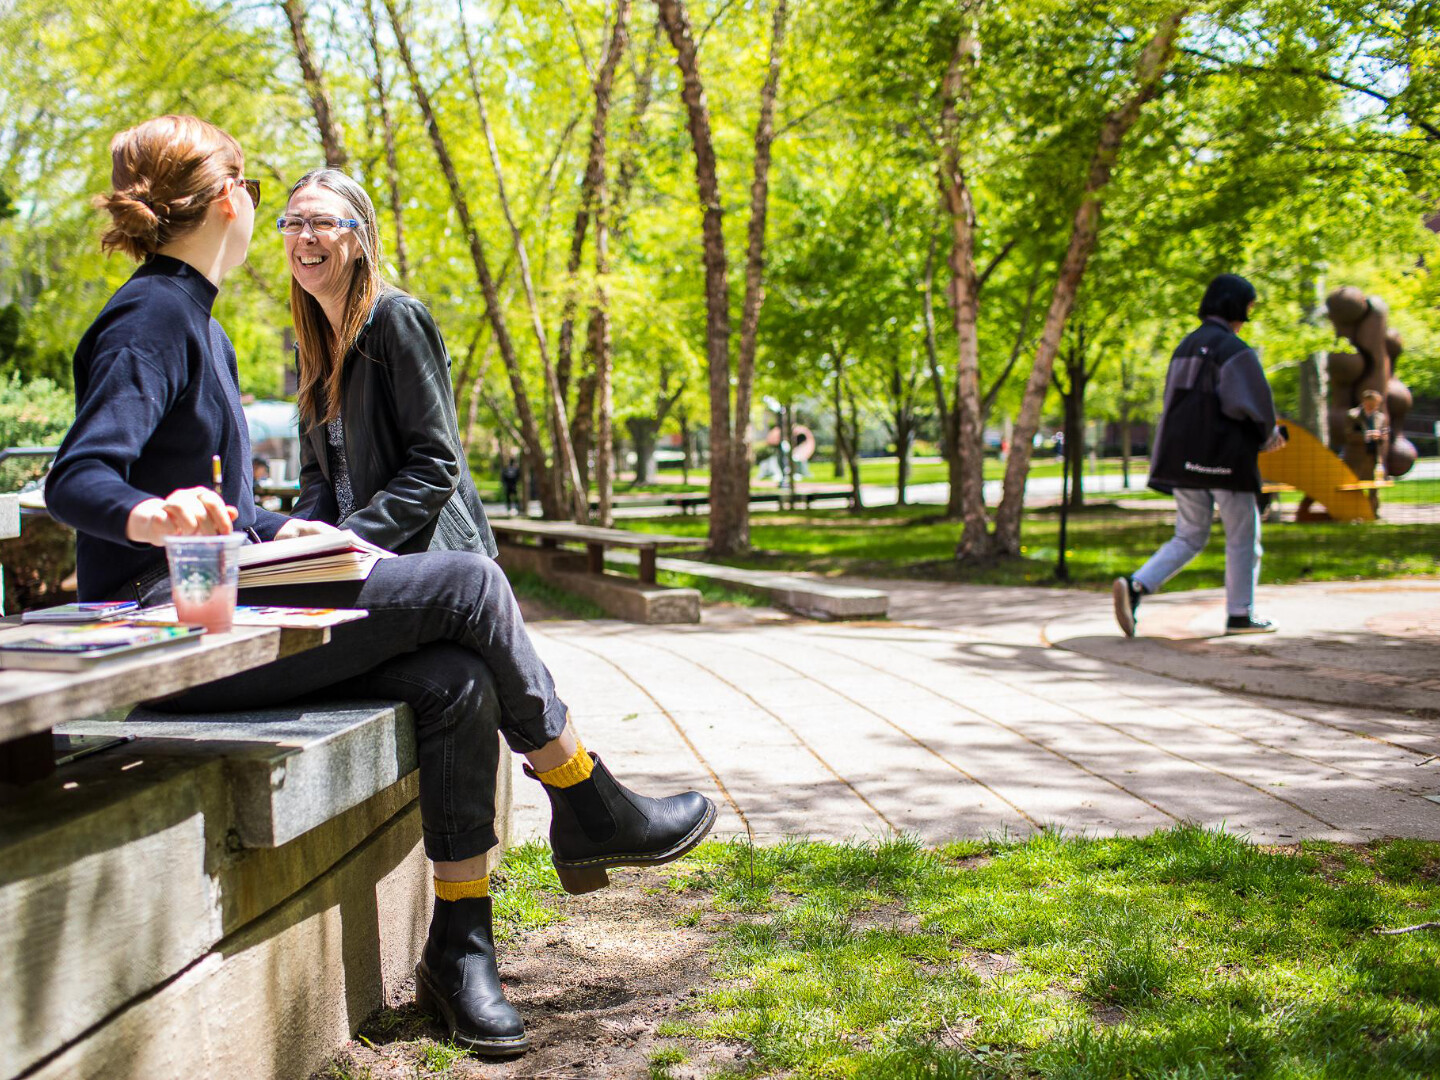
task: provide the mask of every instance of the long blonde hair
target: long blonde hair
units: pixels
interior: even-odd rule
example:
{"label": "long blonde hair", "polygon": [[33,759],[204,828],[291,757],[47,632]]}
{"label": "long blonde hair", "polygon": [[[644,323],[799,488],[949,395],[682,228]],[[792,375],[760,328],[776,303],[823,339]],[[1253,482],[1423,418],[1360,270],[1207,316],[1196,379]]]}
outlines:
{"label": "long blonde hair", "polygon": [[210,205],[226,180],[243,176],[244,156],[239,144],[230,134],[194,116],[168,115],[154,118],[114,135],[110,145],[112,161],[112,192],[95,196],[92,204],[112,217],[100,240],[103,251],[119,250],[139,262],[200,225]]}
{"label": "long blonde hair", "polygon": [[287,197],[287,204],[297,191],[312,184],[335,193],[349,204],[353,215],[362,223],[357,231],[363,253],[354,263],[339,335],[334,332],[318,300],[303,289],[292,275],[290,293],[290,307],[299,353],[298,404],[301,417],[309,424],[328,423],[339,415],[345,357],[361,335],[377,300],[385,291],[400,291],[385,278],[381,266],[381,244],[374,205],[367,192],[352,178],[340,170],[326,167],[309,171],[296,182]]}

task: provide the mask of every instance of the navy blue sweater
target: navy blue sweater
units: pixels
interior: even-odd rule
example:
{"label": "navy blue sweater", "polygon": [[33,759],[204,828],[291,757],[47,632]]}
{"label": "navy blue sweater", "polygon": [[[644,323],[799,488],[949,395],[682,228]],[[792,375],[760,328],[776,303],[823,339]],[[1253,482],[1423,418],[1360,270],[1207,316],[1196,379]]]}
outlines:
{"label": "navy blue sweater", "polygon": [[110,300],[79,342],[74,359],[76,420],[64,440],[46,482],[46,503],[53,517],[76,529],[80,600],[95,600],[113,597],[131,581],[164,567],[163,549],[126,539],[126,525],[133,507],[150,497],[163,497],[180,488],[212,485],[212,455],[222,457],[224,500],[240,510],[236,528],[253,528],[264,539],[270,539],[286,518],[257,508],[253,501],[250,442],[239,395],[237,363],[233,347],[211,312],[218,289],[203,274],[182,261],[157,255],[141,266]]}

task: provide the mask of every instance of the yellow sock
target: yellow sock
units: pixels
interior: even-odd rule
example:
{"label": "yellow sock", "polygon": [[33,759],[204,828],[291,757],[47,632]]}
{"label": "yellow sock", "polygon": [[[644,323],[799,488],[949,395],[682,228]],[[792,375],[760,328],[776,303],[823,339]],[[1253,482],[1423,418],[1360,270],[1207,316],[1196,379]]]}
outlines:
{"label": "yellow sock", "polygon": [[577,738],[577,748],[573,756],[561,766],[536,774],[538,779],[547,786],[558,788],[566,788],[577,784],[589,778],[593,770],[593,760]]}
{"label": "yellow sock", "polygon": [[489,879],[487,875],[475,880],[463,882],[448,881],[434,878],[434,886],[436,895],[440,900],[451,901],[470,898],[483,898],[489,896]]}

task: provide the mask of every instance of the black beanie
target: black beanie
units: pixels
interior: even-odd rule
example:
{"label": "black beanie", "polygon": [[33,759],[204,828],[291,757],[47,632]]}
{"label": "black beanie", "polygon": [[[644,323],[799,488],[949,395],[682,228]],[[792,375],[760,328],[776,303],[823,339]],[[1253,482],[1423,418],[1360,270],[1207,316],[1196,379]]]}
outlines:
{"label": "black beanie", "polygon": [[1244,277],[1229,273],[1219,275],[1212,280],[1207,287],[1199,309],[1200,318],[1217,316],[1229,322],[1244,322],[1248,320],[1248,306],[1258,297],[1254,288]]}

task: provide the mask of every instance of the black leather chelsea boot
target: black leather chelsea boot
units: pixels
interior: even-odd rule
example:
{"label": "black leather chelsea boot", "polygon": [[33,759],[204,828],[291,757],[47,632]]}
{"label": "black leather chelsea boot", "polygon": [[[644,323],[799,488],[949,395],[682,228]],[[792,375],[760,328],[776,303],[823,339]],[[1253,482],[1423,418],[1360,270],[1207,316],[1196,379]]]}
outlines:
{"label": "black leather chelsea boot", "polygon": [[437,899],[426,945],[416,972],[416,1002],[422,1010],[440,1019],[456,1042],[481,1055],[499,1057],[515,1056],[528,1050],[530,1043],[520,1016],[504,995],[497,969],[493,933],[491,900],[488,896],[450,901]]}
{"label": "black leather chelsea boot", "polygon": [[[590,754],[594,768],[588,779],[562,789],[541,783],[552,805],[551,843],[552,859],[562,885],[570,894],[584,894],[609,885],[608,867],[658,865],[681,857],[700,843],[715,823],[716,809],[711,799],[693,791],[658,799],[636,794],[617,782],[596,754]],[[527,764],[525,774],[539,779]]]}

